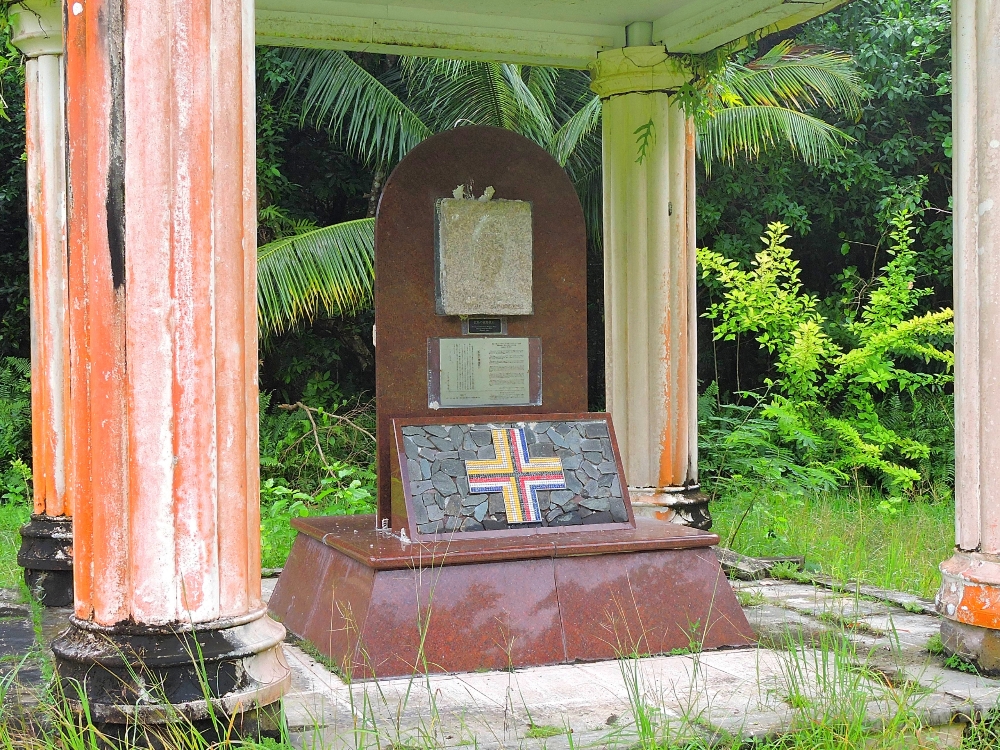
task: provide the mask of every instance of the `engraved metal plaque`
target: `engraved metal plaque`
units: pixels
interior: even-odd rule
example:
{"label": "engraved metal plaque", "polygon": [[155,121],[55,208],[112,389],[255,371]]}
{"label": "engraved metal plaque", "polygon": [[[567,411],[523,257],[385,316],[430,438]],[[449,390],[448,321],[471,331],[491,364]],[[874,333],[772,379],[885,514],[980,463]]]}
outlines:
{"label": "engraved metal plaque", "polygon": [[463,335],[506,335],[507,331],[507,325],[506,318],[502,317],[484,317],[480,318],[469,318],[463,319]]}
{"label": "engraved metal plaque", "polygon": [[430,339],[428,343],[428,407],[432,409],[460,407],[530,405],[541,405],[541,339],[535,338],[486,337]]}

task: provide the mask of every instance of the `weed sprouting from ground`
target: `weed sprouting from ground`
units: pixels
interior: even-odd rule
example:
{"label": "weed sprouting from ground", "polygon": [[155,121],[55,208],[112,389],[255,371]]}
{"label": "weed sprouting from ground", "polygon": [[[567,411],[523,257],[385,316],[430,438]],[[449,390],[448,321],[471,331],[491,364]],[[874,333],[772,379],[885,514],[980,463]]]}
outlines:
{"label": "weed sprouting from ground", "polygon": [[959,654],[951,654],[945,661],[945,666],[952,669],[965,673],[979,676],[979,671],[974,663]]}
{"label": "weed sprouting from ground", "polygon": [[531,724],[525,734],[526,737],[532,739],[546,739],[568,733],[564,727],[550,725],[535,725]]}
{"label": "weed sprouting from ground", "polygon": [[737,589],[735,592],[737,600],[741,607],[747,608],[761,605],[765,603],[766,599],[763,593],[760,589]]}

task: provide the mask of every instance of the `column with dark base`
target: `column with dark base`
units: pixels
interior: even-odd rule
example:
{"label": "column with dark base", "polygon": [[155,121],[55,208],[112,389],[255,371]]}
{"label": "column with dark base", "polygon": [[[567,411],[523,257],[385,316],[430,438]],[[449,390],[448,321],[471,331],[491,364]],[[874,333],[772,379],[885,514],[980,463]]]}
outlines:
{"label": "column with dark base", "polygon": [[67,123],[69,144],[69,303],[72,350],[70,374],[74,403],[87,403],[87,409],[73,409],[70,424],[75,498],[75,614],[68,631],[53,643],[57,674],[71,698],[78,682],[97,721],[123,721],[132,714],[156,722],[179,710],[197,720],[209,712],[205,688],[219,708],[236,713],[278,700],[290,679],[280,650],[285,629],[267,617],[260,593],[257,361],[253,0],[89,0],[66,4]]}
{"label": "column with dark base", "polygon": [[1000,334],[1000,172],[1000,90],[996,83],[1000,70],[1000,6],[990,0],[954,0],[953,11],[954,88],[955,292],[956,322],[956,554],[941,565],[942,587],[937,597],[937,610],[944,618],[941,637],[947,650],[975,661],[984,673],[1000,674],[1000,532],[1000,423],[996,418],[1000,394],[1000,357],[996,354]]}
{"label": "column with dark base", "polygon": [[26,138],[31,322],[32,450],[34,505],[31,521],[22,528],[18,564],[24,568],[26,584],[45,606],[69,606],[73,599],[71,495],[68,490],[67,461],[68,456],[67,423],[70,397],[68,371],[69,343],[66,322],[66,195],[63,32],[60,0],[35,0],[13,6],[10,11],[13,29],[12,40],[25,55]]}

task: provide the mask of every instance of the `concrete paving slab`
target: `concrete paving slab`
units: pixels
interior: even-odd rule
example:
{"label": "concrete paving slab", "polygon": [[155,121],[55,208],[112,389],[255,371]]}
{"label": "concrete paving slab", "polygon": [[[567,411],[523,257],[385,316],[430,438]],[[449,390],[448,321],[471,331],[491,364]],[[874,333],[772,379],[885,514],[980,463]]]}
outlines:
{"label": "concrete paving slab", "polygon": [[910,651],[921,651],[926,652],[927,643],[931,637],[940,633],[940,621],[936,618],[898,610],[885,614],[865,616],[859,619],[875,629],[886,633],[887,637],[897,640],[900,648]]}
{"label": "concrete paving slab", "polygon": [[[740,590],[761,592],[765,603],[744,608],[756,632],[776,648],[753,648],[505,671],[347,683],[292,643],[284,645],[293,685],[283,707],[297,744],[310,750],[415,746],[458,747],[467,745],[525,750],[578,750],[582,748],[628,748],[640,743],[636,712],[644,712],[657,742],[708,741],[738,735],[750,740],[790,732],[813,714],[847,704],[854,689],[868,696],[859,706],[874,726],[891,718],[902,694],[926,725],[946,725],[956,716],[994,708],[1000,698],[1000,682],[945,668],[943,659],[926,653],[927,640],[940,628],[937,616],[910,612],[896,605],[812,585],[768,579],[736,585]],[[10,660],[35,653],[29,608],[7,596],[0,601],[18,610],[7,621]],[[41,624],[45,645],[64,627],[70,611],[47,611]],[[271,595],[276,579],[263,580],[264,599]]]}

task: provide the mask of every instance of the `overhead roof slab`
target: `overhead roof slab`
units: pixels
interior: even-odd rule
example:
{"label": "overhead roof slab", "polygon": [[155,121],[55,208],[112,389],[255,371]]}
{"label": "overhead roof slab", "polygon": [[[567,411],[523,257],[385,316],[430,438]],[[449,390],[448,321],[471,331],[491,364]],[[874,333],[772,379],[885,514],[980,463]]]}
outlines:
{"label": "overhead roof slab", "polygon": [[625,3],[608,0],[400,0],[390,2],[316,0],[256,0],[257,43],[266,45],[341,49],[372,52],[489,60],[584,69],[596,58],[598,51],[625,46],[625,27],[635,22],[652,22],[654,44],[664,45],[670,53],[703,53],[759,30],[781,30],[806,21],[841,5],[845,0],[822,2],[800,2],[777,0],[633,0]]}

